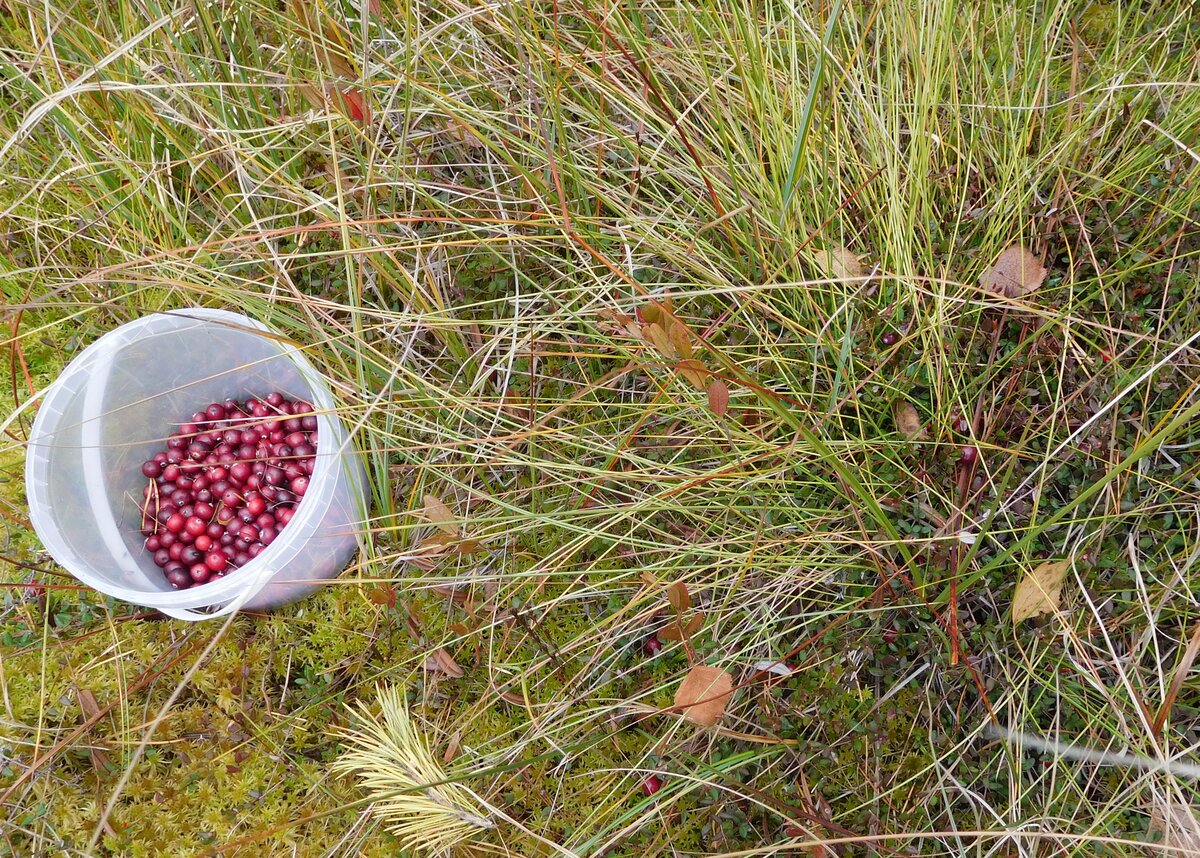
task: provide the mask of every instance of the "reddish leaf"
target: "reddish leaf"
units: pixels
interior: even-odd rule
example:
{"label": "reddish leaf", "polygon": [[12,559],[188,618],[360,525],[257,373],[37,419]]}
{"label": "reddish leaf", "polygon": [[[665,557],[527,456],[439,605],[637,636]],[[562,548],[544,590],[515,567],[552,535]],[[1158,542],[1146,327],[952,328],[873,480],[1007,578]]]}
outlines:
{"label": "reddish leaf", "polygon": [[368,13],[377,17],[382,15],[382,4],[381,0],[368,0],[367,5]]}
{"label": "reddish leaf", "polygon": [[425,666],[427,671],[444,673],[454,678],[461,678],[466,674],[445,648],[438,648],[426,658]]}
{"label": "reddish leaf", "polygon": [[728,411],[729,399],[729,391],[727,386],[721,379],[714,379],[708,386],[707,391],[708,403],[710,408],[717,417],[724,417]]}
{"label": "reddish leaf", "polygon": [[343,113],[355,121],[365,125],[371,123],[371,112],[363,97],[361,90],[356,88],[333,86],[331,92],[335,106]]}
{"label": "reddish leaf", "polygon": [[669,602],[676,611],[681,613],[689,609],[691,605],[691,601],[688,589],[683,582],[676,582],[669,587],[667,593]]}
{"label": "reddish leaf", "polygon": [[672,622],[658,632],[657,637],[663,640],[681,641],[692,637],[702,628],[706,615],[702,612],[697,612],[681,627],[678,622]]}
{"label": "reddish leaf", "polygon": [[396,597],[396,592],[394,587],[379,586],[368,590],[366,594],[369,601],[374,604],[391,608],[395,607]]}

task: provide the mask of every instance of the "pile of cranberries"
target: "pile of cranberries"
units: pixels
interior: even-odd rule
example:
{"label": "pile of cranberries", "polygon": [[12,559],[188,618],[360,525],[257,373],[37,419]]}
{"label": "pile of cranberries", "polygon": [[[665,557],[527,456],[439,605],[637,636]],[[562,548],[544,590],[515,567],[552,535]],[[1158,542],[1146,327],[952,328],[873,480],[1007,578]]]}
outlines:
{"label": "pile of cranberries", "polygon": [[145,546],[174,589],[183,589],[218,579],[249,562],[274,541],[293,516],[296,506],[305,494],[314,468],[317,443],[317,420],[310,402],[291,400],[274,391],[261,399],[233,400],[208,405],[168,439],[165,448],[142,465],[142,473],[147,479],[141,510]]}

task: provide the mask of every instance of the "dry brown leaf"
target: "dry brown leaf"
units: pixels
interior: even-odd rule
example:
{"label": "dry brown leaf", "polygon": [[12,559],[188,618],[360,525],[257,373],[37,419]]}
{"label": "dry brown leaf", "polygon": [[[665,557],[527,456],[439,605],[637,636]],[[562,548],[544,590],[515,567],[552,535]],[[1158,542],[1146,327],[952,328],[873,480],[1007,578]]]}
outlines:
{"label": "dry brown leaf", "polygon": [[859,258],[843,246],[836,245],[818,254],[818,261],[828,277],[837,280],[860,278],[865,274]]}
{"label": "dry brown leaf", "polygon": [[699,361],[694,359],[686,359],[679,361],[676,365],[676,370],[690,383],[698,390],[706,390],[707,386],[708,369]]}
{"label": "dry brown leaf", "polygon": [[443,764],[449,764],[457,757],[461,743],[462,731],[456,731],[451,735],[446,749],[442,757]]}
{"label": "dry brown leaf", "polygon": [[[86,721],[98,718],[101,710],[91,689],[81,688],[76,689],[78,703]],[[90,759],[97,774],[103,776],[109,773],[110,763],[107,754],[97,747],[91,746],[89,750]]]}
{"label": "dry brown leaf", "polygon": [[702,664],[693,666],[676,692],[674,703],[686,719],[702,726],[714,726],[722,716],[732,695],[733,679],[725,670]]}
{"label": "dry brown leaf", "polygon": [[718,417],[724,417],[728,411],[729,399],[729,391],[727,386],[721,379],[714,379],[708,386],[707,390],[708,404],[711,411]]}
{"label": "dry brown leaf", "polygon": [[[1200,855],[1200,821],[1197,817],[1195,809],[1181,803],[1170,803],[1162,806],[1156,801],[1150,813],[1149,832],[1158,834],[1161,839],[1156,846],[1171,847],[1182,851],[1183,855]],[[1154,856],[1163,854],[1161,849],[1148,847],[1146,851]]]}
{"label": "dry brown leaf", "polygon": [[454,515],[442,500],[432,494],[425,494],[424,499],[424,512],[428,521],[450,536],[456,537],[460,535]]}
{"label": "dry brown leaf", "polygon": [[684,325],[676,321],[670,323],[669,332],[670,339],[677,353],[681,359],[687,360],[693,358],[693,351],[690,339],[687,330]]}
{"label": "dry brown leaf", "polygon": [[462,678],[465,674],[463,670],[455,661],[445,648],[438,648],[427,657],[425,664],[425,669],[434,672],[442,672],[454,678]]}
{"label": "dry brown leaf", "polygon": [[1003,251],[992,266],[981,277],[981,285],[989,291],[1010,298],[1017,298],[1037,290],[1045,279],[1047,272],[1038,258],[1022,245],[1014,244]]}
{"label": "dry brown leaf", "polygon": [[915,408],[907,402],[899,401],[894,408],[894,418],[897,431],[908,440],[918,440],[925,437],[926,431]]}
{"label": "dry brown leaf", "polygon": [[670,623],[657,633],[658,638],[666,640],[679,641],[693,637],[702,627],[706,616],[703,612],[696,612],[682,627],[676,622]]}
{"label": "dry brown leaf", "polygon": [[1014,593],[1012,609],[1014,623],[1045,613],[1053,613],[1060,604],[1062,587],[1066,576],[1072,566],[1072,561],[1067,559],[1058,561],[1048,561],[1041,564],[1023,578],[1018,584]]}
{"label": "dry brown leaf", "polygon": [[683,582],[676,582],[669,587],[667,591],[668,600],[672,606],[676,611],[681,613],[687,610],[691,607],[691,601],[688,589]]}
{"label": "dry brown leaf", "polygon": [[643,327],[643,332],[645,336],[658,352],[665,357],[672,359],[676,357],[675,349],[668,335],[661,325],[657,323],[653,323]]}

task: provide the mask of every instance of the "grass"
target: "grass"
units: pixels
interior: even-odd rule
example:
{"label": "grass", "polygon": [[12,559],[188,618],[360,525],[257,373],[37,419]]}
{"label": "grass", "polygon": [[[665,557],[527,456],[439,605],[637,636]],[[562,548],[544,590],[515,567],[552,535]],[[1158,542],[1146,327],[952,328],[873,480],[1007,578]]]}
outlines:
{"label": "grass", "polygon": [[[4,854],[396,855],[400,846],[335,762],[377,687],[396,687],[432,753],[496,824],[457,847],[463,855],[1180,855],[1184,842],[1161,821],[1189,818],[1196,782],[1182,770],[1115,765],[997,738],[997,727],[1096,752],[1184,763],[1193,758],[1200,713],[1188,642],[1197,626],[1196,349],[1200,320],[1200,30],[1189,2],[907,3],[509,3],[160,5],[117,3],[0,7],[0,204],[9,392],[0,470],[4,517],[0,769]],[[73,354],[105,330],[150,311],[197,304],[241,309],[295,339],[333,382],[346,418],[359,421],[374,485],[371,552],[320,595],[272,614],[196,626],[162,620],[74,585],[28,531],[21,489],[22,445],[39,393]],[[675,689],[693,662],[727,669],[738,687],[719,729],[697,728],[670,711]],[[1009,611],[1016,582],[1046,560],[1072,559],[1059,612],[1013,625]],[[1050,271],[1039,291],[1010,300],[981,289],[979,276],[1015,241],[1033,248]],[[669,595],[685,584],[699,628],[650,657],[644,643],[674,622]],[[915,408],[925,436],[902,438],[892,416],[903,402]],[[450,508],[458,538],[427,520],[426,494]],[[708,404],[714,378],[730,391],[727,414]],[[960,446],[979,449],[976,467],[961,465]]]}

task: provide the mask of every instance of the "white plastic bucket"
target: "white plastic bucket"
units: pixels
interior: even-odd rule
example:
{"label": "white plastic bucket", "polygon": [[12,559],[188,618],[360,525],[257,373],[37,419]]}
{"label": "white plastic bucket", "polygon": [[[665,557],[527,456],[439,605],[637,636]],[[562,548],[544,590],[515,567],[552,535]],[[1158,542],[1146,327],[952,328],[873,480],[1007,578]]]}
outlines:
{"label": "white plastic bucket", "polygon": [[[103,335],[67,366],[45,394],[28,439],[25,483],[32,525],[51,555],[78,580],[108,595],[185,620],[209,619],[241,609],[266,610],[303,598],[340,573],[359,547],[366,512],[364,468],[339,417],[328,385],[297,348],[252,319],[225,310],[193,309],[146,316]],[[173,590],[142,544],[139,504],[146,481],[140,465],[164,447],[167,434],[210,402],[264,396],[273,390],[316,405],[319,442],[309,487],[290,522],[258,557],[221,579],[180,591]]]}

